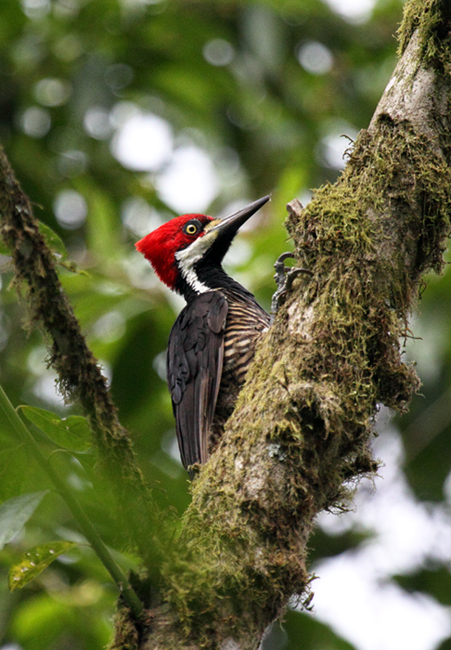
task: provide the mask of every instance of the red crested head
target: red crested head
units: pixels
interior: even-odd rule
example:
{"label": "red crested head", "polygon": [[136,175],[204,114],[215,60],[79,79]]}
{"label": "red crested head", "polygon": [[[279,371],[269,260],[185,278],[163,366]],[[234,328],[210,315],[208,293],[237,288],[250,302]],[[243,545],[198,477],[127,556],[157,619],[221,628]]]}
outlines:
{"label": "red crested head", "polygon": [[186,248],[205,234],[204,227],[213,221],[212,217],[200,214],[186,214],[172,219],[153,231],[135,244],[136,249],[149,261],[159,277],[170,289],[174,290],[179,276],[179,270],[175,254]]}
{"label": "red crested head", "polygon": [[172,219],[136,243],[136,247],[151,264],[159,277],[169,288],[182,294],[188,299],[194,293],[201,293],[218,287],[218,271],[222,278],[226,277],[221,265],[223,259],[240,227],[261,207],[269,200],[270,196],[265,196],[231,215],[222,219],[217,219],[201,214],[187,214]]}

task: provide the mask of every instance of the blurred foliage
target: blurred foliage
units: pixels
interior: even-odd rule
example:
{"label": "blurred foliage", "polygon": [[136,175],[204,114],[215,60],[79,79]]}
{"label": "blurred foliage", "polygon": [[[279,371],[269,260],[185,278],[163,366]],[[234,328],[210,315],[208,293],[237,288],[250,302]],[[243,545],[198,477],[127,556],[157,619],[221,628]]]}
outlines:
{"label": "blurred foliage", "polygon": [[322,648],[328,648],[335,650],[353,650],[353,646],[342,639],[338,636],[329,628],[319,622],[312,617],[296,611],[289,611],[284,619],[283,624],[276,623],[272,625],[263,642],[261,650],[300,650],[318,650]]}
{"label": "blurred foliage", "polygon": [[[272,191],[274,200],[249,233],[242,234],[230,254],[228,268],[268,307],[274,289],[272,261],[289,246],[283,226],[285,203],[295,197],[308,201],[311,189],[336,178],[343,163],[342,152],[359,129],[366,127],[396,62],[394,34],[402,14],[402,0],[379,0],[367,20],[347,21],[321,0],[206,1],[128,0],[15,0],[0,4],[0,138],[20,182],[34,204],[37,217],[60,237],[79,272],[60,266],[60,275],[92,350],[102,364],[124,425],[130,429],[143,473],[154,486],[161,505],[183,511],[188,502],[187,476],[176,459],[173,416],[164,378],[164,356],[168,333],[181,303],[160,285],[143,259],[134,250],[134,242],[175,213],[186,192],[186,210],[221,214],[241,203]],[[0,646],[13,642],[25,650],[104,647],[109,638],[116,591],[90,548],[82,545],[62,556],[23,590],[7,593],[7,570],[25,550],[59,538],[83,542],[66,507],[55,493],[49,492],[27,525],[0,554]],[[425,339],[419,343],[408,342],[409,355],[418,356],[423,390],[399,425],[405,446],[405,473],[417,499],[444,504],[451,459],[450,429],[451,423],[451,273],[430,280],[413,331]],[[61,417],[80,414],[76,406],[65,406],[54,392],[55,375],[46,366],[45,342],[39,332],[25,333],[21,325],[27,314],[10,287],[11,273],[5,263],[0,300],[0,381],[13,403],[55,410]],[[111,515],[114,504],[96,484],[91,452],[57,452],[54,444],[35,428],[35,434],[60,471],[65,474],[107,543],[125,552],[120,561],[134,563]],[[51,488],[25,448],[0,430],[0,500]],[[275,626],[264,643],[265,650],[351,647],[318,621],[293,610],[282,627]],[[321,528],[311,542],[317,560],[338,554],[367,540],[370,530],[329,536]],[[441,564],[431,573],[422,570],[402,586],[429,594],[449,604],[449,569]],[[205,167],[205,178],[187,182],[176,172],[183,155]],[[134,163],[124,147],[125,135],[134,143]],[[190,182],[201,198],[192,204]],[[157,123],[159,131],[146,130]]]}
{"label": "blurred foliage", "polygon": [[394,576],[394,578],[402,588],[411,593],[418,592],[426,592],[434,596],[438,601],[447,606],[451,606],[451,575],[447,570],[440,566],[436,567],[431,566],[420,571],[412,575],[404,575]]}

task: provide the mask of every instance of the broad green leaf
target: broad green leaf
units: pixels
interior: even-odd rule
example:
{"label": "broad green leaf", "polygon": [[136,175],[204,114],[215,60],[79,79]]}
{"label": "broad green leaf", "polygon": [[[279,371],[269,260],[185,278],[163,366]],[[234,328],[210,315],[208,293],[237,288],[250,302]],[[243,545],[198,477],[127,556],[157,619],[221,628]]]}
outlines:
{"label": "broad green leaf", "polygon": [[40,492],[30,493],[9,499],[0,505],[0,549],[2,549],[6,543],[8,543],[16,533],[20,531],[25,524],[32,515],[44,496],[49,491],[45,490]]}
{"label": "broad green leaf", "polygon": [[91,432],[87,419],[81,416],[70,416],[66,418],[61,418],[54,413],[41,408],[26,406],[19,407],[27,419],[37,426],[54,442],[58,445],[73,452],[82,452],[88,450],[91,446]]}
{"label": "broad green leaf", "polygon": [[49,248],[55,253],[64,261],[67,257],[67,251],[65,246],[63,242],[59,236],[49,227],[45,224],[39,221],[38,227],[40,232],[43,236]]}
{"label": "broad green leaf", "polygon": [[8,582],[10,591],[14,591],[23,587],[37,576],[59,556],[76,546],[76,542],[64,541],[57,541],[34,547],[21,555],[16,563],[10,568]]}

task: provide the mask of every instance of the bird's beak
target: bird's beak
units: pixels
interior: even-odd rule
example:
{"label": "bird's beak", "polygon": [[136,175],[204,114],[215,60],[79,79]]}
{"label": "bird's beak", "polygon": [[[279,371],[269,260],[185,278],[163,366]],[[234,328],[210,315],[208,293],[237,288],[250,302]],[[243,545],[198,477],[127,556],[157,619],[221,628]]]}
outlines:
{"label": "bird's beak", "polygon": [[217,235],[224,233],[234,236],[240,227],[265,204],[271,199],[270,195],[267,195],[250,204],[249,205],[233,214],[222,219],[211,222],[210,227],[206,227],[205,231],[209,233],[217,231]]}

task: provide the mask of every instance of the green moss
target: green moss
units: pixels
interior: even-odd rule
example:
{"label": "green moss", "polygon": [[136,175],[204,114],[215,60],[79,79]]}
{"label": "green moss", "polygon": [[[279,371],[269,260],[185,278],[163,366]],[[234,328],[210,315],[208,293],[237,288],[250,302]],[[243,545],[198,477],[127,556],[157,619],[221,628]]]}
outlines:
{"label": "green moss", "polygon": [[436,70],[446,75],[451,71],[449,56],[451,40],[449,25],[451,18],[451,9],[448,3],[442,0],[411,0],[405,5],[403,20],[398,32],[399,46],[399,55],[403,54],[414,32],[418,30],[421,50],[426,64],[434,66]]}
{"label": "green moss", "polygon": [[[406,124],[396,125],[382,121],[376,134],[362,133],[351,155],[346,171],[336,185],[322,188],[303,213],[289,220],[288,227],[296,243],[301,265],[306,266],[314,272],[317,289],[326,298],[315,303],[315,329],[327,345],[323,353],[312,347],[310,363],[313,379],[319,368],[322,378],[336,382],[339,378],[346,392],[340,401],[345,411],[358,409],[353,396],[358,396],[358,404],[363,405],[362,396],[371,403],[381,401],[391,408],[403,409],[417,383],[412,369],[401,364],[399,340],[406,331],[406,318],[414,303],[420,274],[430,269],[440,272],[445,238],[449,232],[451,208],[451,175],[446,160],[434,153],[435,145],[422,136],[417,136]],[[398,216],[396,224],[390,221],[395,212]],[[377,212],[383,219],[371,218]],[[365,404],[362,412],[369,412]]]}
{"label": "green moss", "polygon": [[114,623],[115,637],[105,650],[138,650],[139,646],[139,633],[128,608],[119,603],[114,618]]}

